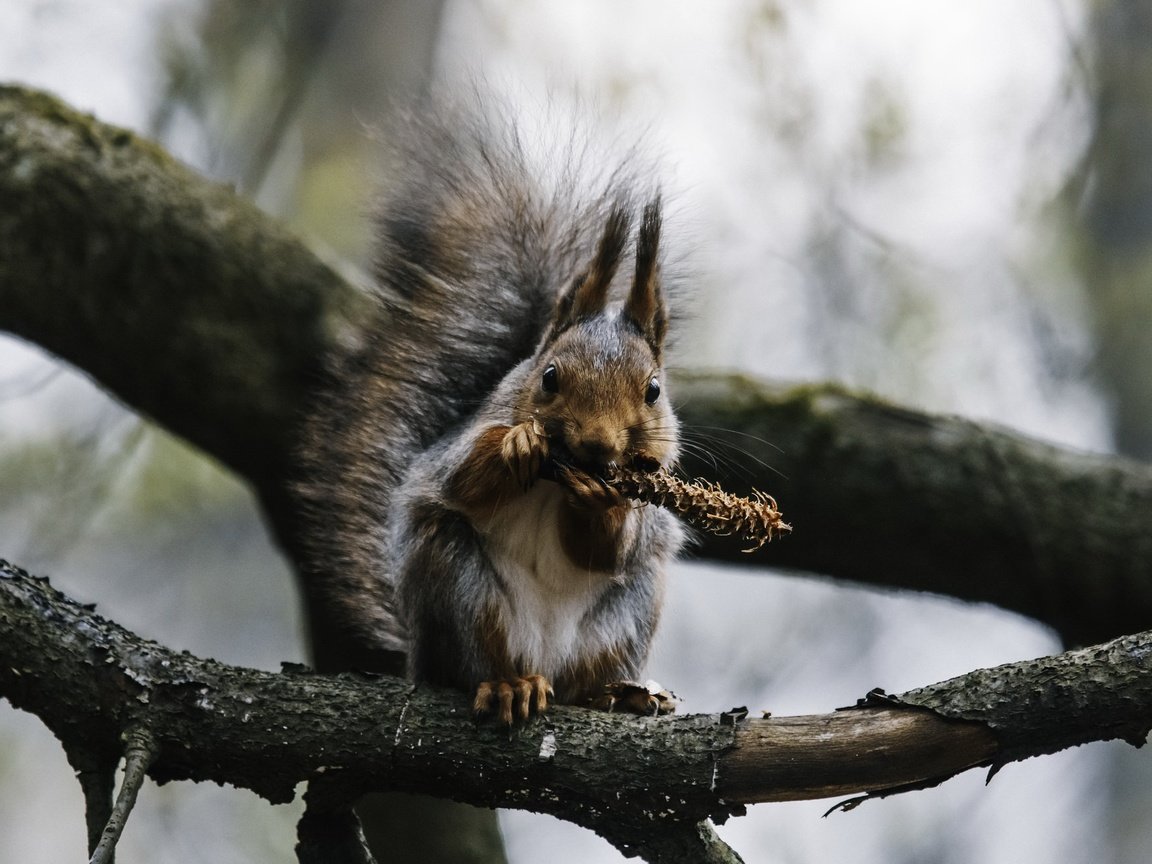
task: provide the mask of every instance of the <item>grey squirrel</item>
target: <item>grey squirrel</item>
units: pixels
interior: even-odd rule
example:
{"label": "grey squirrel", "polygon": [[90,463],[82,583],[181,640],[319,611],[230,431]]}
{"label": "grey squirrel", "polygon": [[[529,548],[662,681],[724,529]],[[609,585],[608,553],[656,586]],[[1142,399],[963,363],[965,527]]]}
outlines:
{"label": "grey squirrel", "polygon": [[[342,359],[307,422],[298,494],[311,604],[321,612],[312,625],[385,657],[403,650],[412,679],[461,689],[473,696],[475,712],[510,723],[546,710],[548,702],[603,705],[615,682],[638,677],[660,616],[666,568],[684,542],[683,527],[662,508],[633,505],[596,477],[598,471],[637,450],[667,466],[677,458],[678,424],[668,398],[663,365],[669,317],[661,261],[661,201],[656,187],[629,156],[608,170],[595,166],[577,135],[551,149],[527,138],[489,104],[440,99],[411,113],[392,139],[386,187],[377,211],[376,320],[365,323],[363,347]],[[639,711],[658,709],[655,697],[631,692],[623,707]]]}

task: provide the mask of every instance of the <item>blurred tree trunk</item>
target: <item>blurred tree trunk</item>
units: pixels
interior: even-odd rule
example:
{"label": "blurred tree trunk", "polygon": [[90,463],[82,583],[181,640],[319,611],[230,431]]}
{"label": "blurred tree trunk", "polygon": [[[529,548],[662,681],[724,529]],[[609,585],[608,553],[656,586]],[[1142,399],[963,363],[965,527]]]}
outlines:
{"label": "blurred tree trunk", "polygon": [[[1135,0],[1099,0],[1089,5],[1085,73],[1093,125],[1090,143],[1066,196],[1065,205],[1078,238],[1078,262],[1095,318],[1097,372],[1110,393],[1117,451],[1152,461],[1152,189],[1152,4]],[[1135,816],[1132,809],[1152,782],[1152,771],[1145,760],[1118,760],[1111,770],[1107,804],[1102,809],[1110,818],[1116,861],[1137,861],[1146,835],[1143,816]]]}
{"label": "blurred tree trunk", "polygon": [[256,0],[244,3],[211,0],[206,4],[193,42],[173,27],[160,42],[168,79],[146,132],[168,145],[187,144],[189,120],[205,143],[205,151],[195,154],[198,166],[209,176],[232,183],[243,194],[302,233],[315,238],[345,260],[363,263],[372,250],[364,213],[377,164],[375,136],[384,135],[392,101],[422,91],[431,76],[444,0]]}
{"label": "blurred tree trunk", "polygon": [[1095,317],[1098,372],[1111,395],[1117,447],[1121,453],[1152,460],[1152,300],[1152,4],[1130,0],[1102,0],[1090,5],[1088,84],[1093,123],[1092,139],[1070,188],[1068,204],[1080,231],[1080,264]]}

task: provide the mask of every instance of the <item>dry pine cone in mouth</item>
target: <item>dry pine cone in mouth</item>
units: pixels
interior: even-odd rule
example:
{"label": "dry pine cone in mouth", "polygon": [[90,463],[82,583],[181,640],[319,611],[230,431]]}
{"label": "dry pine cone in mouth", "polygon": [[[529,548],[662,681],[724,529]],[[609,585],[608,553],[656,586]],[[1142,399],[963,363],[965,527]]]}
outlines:
{"label": "dry pine cone in mouth", "polygon": [[605,481],[627,498],[664,507],[693,525],[716,535],[738,535],[754,544],[745,552],[754,552],[779,534],[791,532],[791,526],[783,521],[774,499],[768,494],[754,490],[751,497],[741,497],[725,491],[715,484],[705,481],[691,481],[675,476],[649,458],[637,456],[628,461],[629,467],[612,467],[606,472]]}

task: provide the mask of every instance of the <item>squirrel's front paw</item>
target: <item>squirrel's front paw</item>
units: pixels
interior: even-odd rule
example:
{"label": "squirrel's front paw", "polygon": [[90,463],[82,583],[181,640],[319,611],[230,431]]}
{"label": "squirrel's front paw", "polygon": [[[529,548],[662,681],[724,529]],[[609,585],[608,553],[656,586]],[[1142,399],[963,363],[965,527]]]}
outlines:
{"label": "squirrel's front paw", "polygon": [[493,716],[505,726],[511,726],[514,721],[527,721],[531,716],[542,714],[547,710],[549,697],[554,696],[553,689],[547,679],[539,675],[529,675],[524,677],[480,682],[477,689],[472,710],[477,719]]}
{"label": "squirrel's front paw", "polygon": [[509,429],[502,442],[501,453],[503,459],[521,488],[528,489],[538,477],[541,468],[549,452],[547,439],[537,421],[533,419],[516,425]]}
{"label": "squirrel's front paw", "polygon": [[626,503],[622,495],[614,488],[599,478],[579,468],[565,465],[559,468],[557,472],[558,478],[567,488],[576,502],[585,507],[606,509],[621,506]]}
{"label": "squirrel's front paw", "polygon": [[620,681],[606,684],[601,695],[590,700],[590,707],[610,712],[624,712],[642,715],[656,716],[675,712],[679,701],[674,693],[661,687],[658,683],[651,681],[644,685],[629,681]]}

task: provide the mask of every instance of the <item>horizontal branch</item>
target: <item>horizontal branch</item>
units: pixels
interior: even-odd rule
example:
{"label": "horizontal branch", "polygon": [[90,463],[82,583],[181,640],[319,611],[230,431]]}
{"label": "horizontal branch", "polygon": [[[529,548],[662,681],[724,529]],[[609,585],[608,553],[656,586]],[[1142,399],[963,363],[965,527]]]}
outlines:
{"label": "horizontal branch", "polygon": [[757,488],[773,495],[794,531],[751,556],[738,541],[703,536],[700,557],[805,570],[867,584],[921,590],[1001,606],[1050,625],[1071,645],[1093,644],[1122,634],[1152,629],[1152,537],[1146,518],[1152,510],[1152,465],[1057,448],[1000,428],[951,416],[928,415],[850,393],[834,386],[780,387],[734,375],[685,374],[678,379],[676,393],[687,435],[706,432],[716,455],[733,459],[739,468],[727,468],[695,453],[685,455],[686,471],[714,478],[735,493]]}
{"label": "horizontal branch", "polygon": [[178,653],[141,639],[10,565],[0,563],[0,695],[41,718],[72,752],[109,749],[129,727],[146,729],[159,751],[148,773],[156,780],[210,780],[249,789],[276,803],[291,800],[297,783],[322,777],[329,790],[339,783],[350,800],[368,791],[391,790],[445,795],[480,806],[519,808],[551,813],[598,831],[627,852],[645,846],[654,822],[680,833],[708,818],[721,821],[747,803],[822,797],[930,784],[977,765],[994,765],[1090,741],[1120,738],[1139,745],[1152,725],[1152,677],[1145,668],[1152,637],[1148,632],[1077,652],[985,670],[891,698],[873,693],[856,707],[820,716],[744,719],[738,714],[640,718],[556,706],[545,719],[510,733],[491,725],[474,726],[463,694],[414,686],[392,677],[322,676],[295,667],[276,674],[234,667]]}
{"label": "horizontal branch", "polygon": [[817,799],[936,782],[976,766],[987,765],[998,753],[997,739],[983,723],[953,723],[931,712],[882,705],[841,710],[831,714],[754,719],[739,723],[734,747],[719,759],[717,782],[725,801],[743,804]]}
{"label": "horizontal branch", "polygon": [[[195,176],[153,144],[74,111],[44,93],[0,87],[0,298],[0,327],[35,342],[78,366],[131,406],[204,449],[253,483],[290,553],[292,532],[282,488],[291,466],[295,431],[324,356],[354,341],[355,322],[363,319],[364,297],[276,223],[227,189]],[[739,540],[706,538],[698,554],[711,559],[800,569],[867,583],[919,589],[1000,605],[1052,625],[1069,644],[1086,644],[1152,627],[1152,536],[1139,519],[1152,507],[1152,467],[1068,452],[968,421],[923,415],[829,388],[778,390],[737,376],[681,375],[675,392],[688,431],[729,440],[736,449],[712,448],[738,465],[732,472],[699,458],[685,461],[689,472],[740,492],[753,485],[775,496],[795,532],[755,555],[744,555]]]}
{"label": "horizontal branch", "polygon": [[295,666],[280,674],[233,667],[169,650],[138,637],[51,589],[47,583],[0,562],[0,696],[40,717],[71,753],[114,748],[126,728],[146,728],[160,750],[148,773],[155,781],[209,780],[251,790],[273,802],[291,801],[298,783],[320,779],[328,791],[339,785],[349,801],[371,791],[400,791],[452,797],[478,806],[529,809],[553,814],[597,831],[625,851],[647,847],[654,823],[677,833],[711,816],[722,821],[730,811],[713,789],[716,757],[733,743],[734,730],[711,717],[635,718],[556,707],[546,719],[512,735],[497,726],[476,726],[464,694],[413,686],[402,679],[353,675],[325,676]]}

